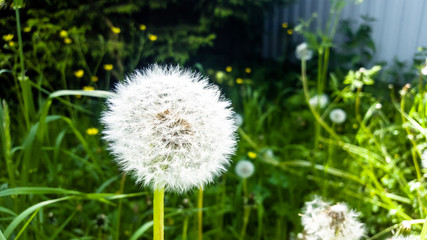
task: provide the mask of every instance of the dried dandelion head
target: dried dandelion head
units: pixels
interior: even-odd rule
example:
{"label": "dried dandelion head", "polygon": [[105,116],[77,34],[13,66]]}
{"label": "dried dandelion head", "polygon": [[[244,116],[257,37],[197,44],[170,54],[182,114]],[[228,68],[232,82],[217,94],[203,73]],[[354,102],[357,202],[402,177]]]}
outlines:
{"label": "dried dandelion head", "polygon": [[217,176],[226,170],[230,156],[234,153],[236,145],[235,132],[237,128],[229,100],[224,100],[217,86],[209,84],[207,79],[197,73],[177,67],[154,65],[142,71],[137,71],[116,87],[117,94],[107,100],[108,110],[104,113],[102,120],[105,125],[104,137],[110,144],[110,149],[115,156],[117,162],[124,171],[132,172],[138,183],[157,189],[165,188],[166,191],[183,192],[195,187],[200,187],[212,181]]}
{"label": "dried dandelion head", "polygon": [[317,240],[329,239],[338,240],[359,240],[364,234],[364,228],[362,223],[357,220],[358,214],[348,208],[345,204],[341,203],[331,206],[327,203],[323,201],[318,196],[312,201],[306,203],[304,211],[302,215],[302,223],[304,227],[304,239]]}

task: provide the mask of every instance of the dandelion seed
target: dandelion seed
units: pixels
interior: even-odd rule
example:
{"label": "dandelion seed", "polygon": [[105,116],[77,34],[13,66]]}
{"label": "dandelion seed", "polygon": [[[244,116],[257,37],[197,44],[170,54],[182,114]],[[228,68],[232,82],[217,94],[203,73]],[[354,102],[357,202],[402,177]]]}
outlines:
{"label": "dandelion seed", "polygon": [[248,67],[246,69],[245,67],[245,71],[248,75],[249,74],[252,72],[252,69]]}
{"label": "dandelion seed", "polygon": [[226,72],[232,72],[232,67],[230,66],[228,66],[225,68]]}
{"label": "dandelion seed", "polygon": [[243,118],[240,114],[236,113],[234,114],[236,125],[240,127],[243,123]]}
{"label": "dandelion seed", "polygon": [[252,151],[248,152],[248,154],[247,154],[250,159],[255,159],[257,156],[258,155],[254,152],[250,152]]}
{"label": "dandelion seed", "polygon": [[85,91],[93,91],[94,89],[94,87],[92,86],[84,86],[83,89]]}
{"label": "dandelion seed", "polygon": [[59,32],[59,36],[62,38],[64,38],[68,37],[68,32],[66,30],[62,30]]}
{"label": "dandelion seed", "polygon": [[150,41],[156,41],[158,39],[157,35],[149,34],[148,38],[149,38]]}
{"label": "dandelion seed", "polygon": [[172,67],[155,65],[142,71],[138,71],[116,86],[117,94],[108,100],[108,111],[104,113],[102,121],[105,125],[104,139],[110,143],[110,148],[122,169],[133,174],[138,182],[145,186],[150,186],[156,191],[163,188],[167,191],[184,192],[194,188],[198,188],[213,181],[214,177],[225,171],[229,161],[229,157],[234,153],[236,145],[235,132],[237,128],[229,102],[222,97],[218,88],[209,84],[207,79],[197,73],[177,67]]}
{"label": "dandelion seed", "polygon": [[71,39],[67,37],[65,38],[64,39],[64,43],[67,44],[71,44],[72,43],[72,39]]}
{"label": "dandelion seed", "polygon": [[241,78],[237,78],[236,81],[237,84],[243,84],[243,79]]}
{"label": "dandelion seed", "polygon": [[8,35],[3,35],[3,37],[2,37],[4,41],[8,42],[12,40],[14,37],[14,35],[12,34],[6,34]]}
{"label": "dandelion seed", "polygon": [[106,71],[111,71],[113,69],[113,65],[111,64],[104,64],[103,66]]}
{"label": "dandelion seed", "polygon": [[319,106],[320,108],[324,108],[329,102],[328,96],[325,94],[320,95],[320,97],[317,95],[313,96],[309,101],[309,104],[314,107]]}
{"label": "dandelion seed", "polygon": [[24,33],[25,32],[30,32],[31,31],[31,27],[27,27],[29,26],[23,28]]}
{"label": "dandelion seed", "polygon": [[252,162],[247,160],[241,160],[236,164],[235,169],[235,171],[238,177],[239,176],[241,178],[248,178],[252,176],[255,170],[255,168]]}
{"label": "dandelion seed", "polygon": [[113,33],[117,35],[118,34],[121,32],[121,29],[117,27],[112,26],[111,28],[110,28]]}
{"label": "dandelion seed", "polygon": [[146,26],[145,24],[141,24],[140,23],[139,28],[141,31],[145,31],[147,27]]}
{"label": "dandelion seed", "polygon": [[343,240],[359,240],[364,234],[364,225],[358,221],[357,218],[359,214],[349,209],[345,204],[341,203],[331,206],[317,197],[312,201],[306,203],[302,217],[302,222],[307,239],[320,240],[326,239]]}
{"label": "dandelion seed", "polygon": [[98,82],[98,80],[99,80],[97,76],[92,76],[91,79],[92,82]]}
{"label": "dandelion seed", "polygon": [[346,121],[346,115],[345,111],[339,108],[336,109],[332,110],[329,115],[330,118],[332,122],[336,124],[340,124]]}
{"label": "dandelion seed", "polygon": [[82,78],[84,75],[84,70],[80,69],[76,71],[74,71],[74,73],[75,77],[80,78]]}
{"label": "dandelion seed", "polygon": [[422,75],[427,75],[427,65],[425,65],[422,69],[421,71]]}
{"label": "dandelion seed", "polygon": [[307,61],[311,59],[313,55],[313,53],[309,48],[307,43],[303,42],[304,43],[299,44],[296,49],[296,57],[301,60],[305,60]]}
{"label": "dandelion seed", "polygon": [[94,135],[98,134],[99,130],[96,128],[88,128],[86,131],[87,134],[90,135]]}

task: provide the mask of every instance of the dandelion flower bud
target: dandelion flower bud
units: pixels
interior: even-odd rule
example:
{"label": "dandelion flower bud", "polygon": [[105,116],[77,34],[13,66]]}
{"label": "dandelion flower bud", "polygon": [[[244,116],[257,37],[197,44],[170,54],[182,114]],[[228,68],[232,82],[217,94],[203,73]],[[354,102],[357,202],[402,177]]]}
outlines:
{"label": "dandelion flower bud", "polygon": [[108,111],[104,112],[102,120],[105,125],[104,137],[110,144],[110,149],[122,169],[133,174],[137,182],[145,186],[151,186],[154,190],[165,188],[166,191],[183,192],[212,182],[214,178],[226,170],[230,156],[234,153],[236,146],[235,132],[237,128],[229,101],[223,98],[217,87],[209,84],[208,79],[197,73],[177,67],[154,65],[142,71],[137,71],[130,76],[122,83],[117,84],[116,88],[117,94],[107,100]]}
{"label": "dandelion flower bud", "polygon": [[329,115],[330,118],[332,122],[336,124],[340,124],[346,121],[346,115],[345,111],[339,108],[336,109],[332,110]]}
{"label": "dandelion flower bud", "polygon": [[313,55],[313,52],[309,49],[308,44],[304,42],[304,43],[299,44],[296,49],[296,57],[301,60],[305,60],[307,61],[311,59]]}
{"label": "dandelion flower bud", "polygon": [[323,239],[346,240],[359,240],[364,234],[364,228],[362,223],[357,220],[358,215],[356,212],[349,210],[347,206],[341,203],[331,206],[317,197],[313,201],[305,203],[305,209],[302,215],[302,222],[307,239],[319,240]]}
{"label": "dandelion flower bud", "polygon": [[255,170],[255,168],[252,162],[247,160],[241,160],[236,164],[235,171],[238,176],[242,178],[248,178],[252,176]]}
{"label": "dandelion flower bud", "polygon": [[318,106],[321,108],[327,107],[326,106],[329,102],[328,96],[325,94],[321,94],[323,95],[316,95],[312,97],[309,101],[309,103],[310,105],[315,107]]}

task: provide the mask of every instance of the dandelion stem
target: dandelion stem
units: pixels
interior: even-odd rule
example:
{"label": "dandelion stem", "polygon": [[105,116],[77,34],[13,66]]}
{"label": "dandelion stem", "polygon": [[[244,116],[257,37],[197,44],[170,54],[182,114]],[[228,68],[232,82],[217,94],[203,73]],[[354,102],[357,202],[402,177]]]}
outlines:
{"label": "dandelion stem", "polygon": [[203,206],[203,189],[204,188],[200,187],[198,197],[198,240],[202,240],[203,238],[203,214],[202,210]]}
{"label": "dandelion stem", "polygon": [[156,240],[164,240],[164,188],[160,189],[156,189],[154,192],[154,198],[153,202],[154,206],[153,205],[154,210],[153,215],[153,239]]}
{"label": "dandelion stem", "polygon": [[189,217],[186,215],[184,219],[183,228],[182,236],[182,240],[187,240],[187,233],[188,227]]}

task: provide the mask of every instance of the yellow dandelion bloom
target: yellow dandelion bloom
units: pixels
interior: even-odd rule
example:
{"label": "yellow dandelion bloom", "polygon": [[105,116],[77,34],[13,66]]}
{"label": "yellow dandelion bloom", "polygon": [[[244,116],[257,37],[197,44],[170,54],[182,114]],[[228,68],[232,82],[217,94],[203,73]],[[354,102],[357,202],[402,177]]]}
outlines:
{"label": "yellow dandelion bloom", "polygon": [[97,82],[99,80],[97,76],[92,76],[91,79],[92,82]]}
{"label": "yellow dandelion bloom", "polygon": [[156,36],[158,35],[149,34],[148,38],[149,38],[150,41],[156,41],[158,37]]}
{"label": "yellow dandelion bloom", "polygon": [[292,35],[293,34],[293,30],[292,29],[288,29],[287,32],[288,35]]}
{"label": "yellow dandelion bloom", "polygon": [[111,64],[104,64],[103,66],[105,70],[110,71],[113,69],[113,65]]}
{"label": "yellow dandelion bloom", "polygon": [[11,47],[15,46],[15,42],[14,41],[10,41],[9,44],[10,48]]}
{"label": "yellow dandelion bloom", "polygon": [[283,29],[284,28],[288,28],[288,24],[289,23],[285,22],[283,23],[282,24]]}
{"label": "yellow dandelion bloom", "polygon": [[241,78],[237,78],[236,81],[237,84],[242,84],[243,83],[243,79]]}
{"label": "yellow dandelion bloom", "polygon": [[86,131],[87,134],[90,135],[94,135],[98,134],[99,130],[96,128],[88,128]]}
{"label": "yellow dandelion bloom", "polygon": [[112,26],[111,29],[111,31],[115,34],[119,34],[121,31],[121,29],[117,27]]}
{"label": "yellow dandelion bloom", "polygon": [[93,86],[84,86],[83,89],[85,91],[91,91],[95,90]]}
{"label": "yellow dandelion bloom", "polygon": [[141,24],[139,27],[140,30],[145,31],[147,27],[146,26],[145,24]]}
{"label": "yellow dandelion bloom", "polygon": [[61,30],[59,34],[60,37],[64,38],[68,37],[68,32],[65,30]]}
{"label": "yellow dandelion bloom", "polygon": [[74,73],[75,77],[80,78],[82,78],[84,74],[84,70],[80,69],[76,71],[74,71]]}
{"label": "yellow dandelion bloom", "polygon": [[6,34],[8,35],[3,35],[3,40],[7,42],[11,41],[14,37],[14,35],[12,34]]}
{"label": "yellow dandelion bloom", "polygon": [[249,153],[247,154],[250,159],[255,159],[257,156],[257,154],[253,152],[249,151],[251,152],[247,152]]}
{"label": "yellow dandelion bloom", "polygon": [[81,95],[75,95],[76,98],[81,98],[83,96]]}
{"label": "yellow dandelion bloom", "polygon": [[23,30],[25,32],[30,32],[31,31],[31,27],[24,27]]}
{"label": "yellow dandelion bloom", "polygon": [[228,66],[225,68],[226,72],[231,72],[232,71],[232,67],[230,66]]}
{"label": "yellow dandelion bloom", "polygon": [[67,44],[71,44],[72,43],[72,39],[71,39],[67,37],[65,38],[64,39],[64,43]]}
{"label": "yellow dandelion bloom", "polygon": [[245,67],[245,72],[249,74],[250,73],[252,72],[252,69],[248,67],[246,69]]}

